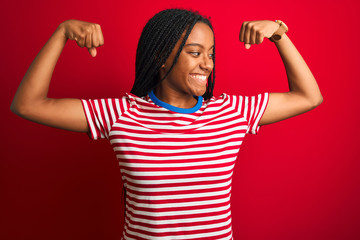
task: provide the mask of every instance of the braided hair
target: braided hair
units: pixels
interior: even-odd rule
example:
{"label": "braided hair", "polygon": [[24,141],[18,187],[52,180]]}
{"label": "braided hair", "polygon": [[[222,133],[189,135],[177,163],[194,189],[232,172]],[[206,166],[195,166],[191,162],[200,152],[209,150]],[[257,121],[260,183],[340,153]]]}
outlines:
{"label": "braided hair", "polygon": [[[176,64],[181,52],[190,33],[194,26],[198,22],[202,22],[208,25],[213,32],[213,29],[210,20],[202,16],[197,12],[181,9],[168,9],[160,12],[151,18],[145,26],[139,40],[136,54],[135,81],[131,91],[134,94],[140,97],[146,96],[148,92],[155,88],[160,82],[166,78]],[[159,73],[161,66],[165,63],[184,31],[186,32],[172,65],[169,70],[161,80]],[[209,77],[206,91],[203,96],[204,99],[210,99],[213,95],[213,91],[215,80],[215,46],[214,49],[213,62],[214,66],[212,72]]]}

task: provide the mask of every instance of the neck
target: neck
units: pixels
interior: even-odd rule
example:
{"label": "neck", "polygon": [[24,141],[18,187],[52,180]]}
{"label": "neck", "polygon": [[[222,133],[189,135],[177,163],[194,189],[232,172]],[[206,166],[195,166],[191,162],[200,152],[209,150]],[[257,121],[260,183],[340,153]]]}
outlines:
{"label": "neck", "polygon": [[190,108],[194,107],[197,103],[197,99],[191,95],[187,94],[183,94],[178,92],[171,89],[167,89],[165,90],[160,84],[154,91],[155,96],[160,100],[178,108]]}

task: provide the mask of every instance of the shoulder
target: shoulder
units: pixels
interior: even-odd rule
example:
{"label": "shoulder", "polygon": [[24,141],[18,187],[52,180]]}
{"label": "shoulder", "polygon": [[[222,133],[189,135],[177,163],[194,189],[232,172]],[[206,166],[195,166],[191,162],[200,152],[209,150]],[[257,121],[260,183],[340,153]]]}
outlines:
{"label": "shoulder", "polygon": [[[218,110],[231,107],[234,105],[234,95],[229,95],[225,93],[223,93],[217,96],[214,96],[209,99],[203,101],[203,106],[204,108],[209,110],[216,109]],[[236,103],[236,100],[235,101]]]}
{"label": "shoulder", "polygon": [[226,93],[223,93],[218,96],[214,96],[209,99],[205,100],[204,99],[204,104],[209,105],[216,104],[220,104],[232,102],[235,99],[233,98],[238,98],[241,96],[235,95],[230,95]]}
{"label": "shoulder", "polygon": [[266,92],[254,95],[235,95],[224,93],[217,97],[213,96],[212,98],[205,101],[204,104],[207,106],[211,106],[217,105],[215,106],[230,107],[234,107],[239,109],[251,107],[251,108],[266,104],[268,100],[268,93]]}

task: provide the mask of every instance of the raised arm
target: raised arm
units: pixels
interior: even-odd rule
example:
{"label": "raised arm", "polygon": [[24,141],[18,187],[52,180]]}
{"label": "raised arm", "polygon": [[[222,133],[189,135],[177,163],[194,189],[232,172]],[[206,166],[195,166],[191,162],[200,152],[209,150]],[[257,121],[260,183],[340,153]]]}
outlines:
{"label": "raised arm", "polygon": [[[287,35],[285,33],[280,40],[275,43],[284,64],[288,80],[289,88],[289,92],[277,93],[270,93],[267,107],[258,125],[263,125],[272,123],[286,119],[309,111],[321,104],[323,100],[320,90],[316,81],[308,66]],[[257,21],[244,22],[240,32],[240,41],[245,43],[245,48],[250,49],[251,44],[262,44],[264,37],[269,38],[278,30],[279,24],[275,22],[266,20]]]}
{"label": "raised arm", "polygon": [[16,114],[26,119],[42,124],[50,126],[73,131],[88,132],[88,126],[81,101],[78,99],[56,99],[47,97],[49,86],[55,66],[62,51],[68,39],[75,40],[80,47],[87,47],[91,55],[95,57],[97,53],[95,48],[104,44],[103,36],[99,25],[91,23],[75,20],[68,20],[61,23],[38,54],[30,66],[17,90],[11,105],[11,110]]}

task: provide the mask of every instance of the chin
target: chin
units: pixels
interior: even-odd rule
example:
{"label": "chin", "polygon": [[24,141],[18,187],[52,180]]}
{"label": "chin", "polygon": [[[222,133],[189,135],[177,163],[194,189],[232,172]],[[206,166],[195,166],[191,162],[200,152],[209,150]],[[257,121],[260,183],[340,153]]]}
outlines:
{"label": "chin", "polygon": [[202,90],[194,91],[193,96],[201,96],[205,94],[206,90],[205,88],[204,90]]}

